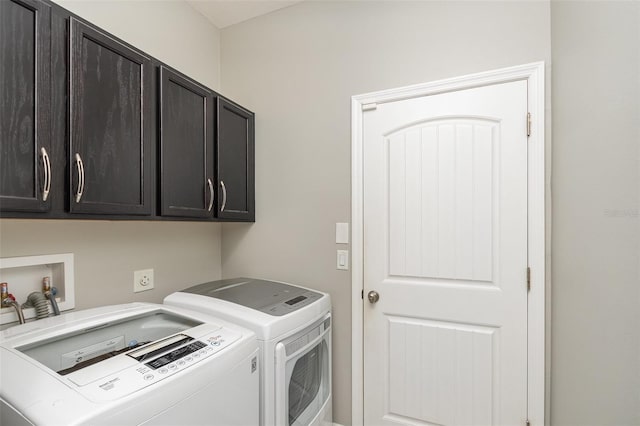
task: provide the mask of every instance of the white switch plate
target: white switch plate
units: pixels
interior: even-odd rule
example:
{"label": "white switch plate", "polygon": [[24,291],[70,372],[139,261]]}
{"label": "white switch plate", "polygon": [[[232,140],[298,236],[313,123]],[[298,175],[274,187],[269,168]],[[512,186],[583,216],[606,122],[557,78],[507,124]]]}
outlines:
{"label": "white switch plate", "polygon": [[336,244],[348,244],[349,242],[349,224],[347,223],[336,223]]}
{"label": "white switch plate", "polygon": [[134,292],[140,292],[150,290],[154,288],[154,269],[147,269],[143,270],[134,271]]}
{"label": "white switch plate", "polygon": [[349,251],[347,250],[337,250],[337,269],[340,270],[348,270],[349,268]]}

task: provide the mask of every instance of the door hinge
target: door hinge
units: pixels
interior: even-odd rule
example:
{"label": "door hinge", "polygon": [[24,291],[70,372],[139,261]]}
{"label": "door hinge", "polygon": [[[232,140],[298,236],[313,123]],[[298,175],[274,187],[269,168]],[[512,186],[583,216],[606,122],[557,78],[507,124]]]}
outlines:
{"label": "door hinge", "polygon": [[377,103],[371,103],[367,104],[363,104],[362,107],[362,111],[366,111],[373,110],[377,109]]}
{"label": "door hinge", "polygon": [[530,291],[531,287],[531,268],[529,267],[527,267],[527,290]]}
{"label": "door hinge", "polygon": [[362,288],[361,293],[361,299],[364,299],[364,291]]}
{"label": "door hinge", "polygon": [[532,119],[531,114],[529,111],[527,114],[527,136],[528,138],[531,134]]}

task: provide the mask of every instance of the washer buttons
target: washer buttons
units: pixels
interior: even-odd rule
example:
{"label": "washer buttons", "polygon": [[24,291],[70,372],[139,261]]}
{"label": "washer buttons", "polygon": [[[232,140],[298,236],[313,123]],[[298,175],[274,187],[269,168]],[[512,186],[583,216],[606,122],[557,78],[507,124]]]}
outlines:
{"label": "washer buttons", "polygon": [[154,377],[154,375],[152,374],[147,374],[143,377],[145,378],[143,379],[148,381],[153,379]]}

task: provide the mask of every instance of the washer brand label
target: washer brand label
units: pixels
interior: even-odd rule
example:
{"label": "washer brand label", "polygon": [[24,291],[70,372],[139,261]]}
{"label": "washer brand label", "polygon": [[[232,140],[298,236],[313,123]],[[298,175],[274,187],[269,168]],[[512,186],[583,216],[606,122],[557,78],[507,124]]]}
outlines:
{"label": "washer brand label", "polygon": [[100,385],[99,386],[99,387],[106,391],[113,389],[115,387],[115,383],[119,381],[121,379],[117,378],[115,378]]}

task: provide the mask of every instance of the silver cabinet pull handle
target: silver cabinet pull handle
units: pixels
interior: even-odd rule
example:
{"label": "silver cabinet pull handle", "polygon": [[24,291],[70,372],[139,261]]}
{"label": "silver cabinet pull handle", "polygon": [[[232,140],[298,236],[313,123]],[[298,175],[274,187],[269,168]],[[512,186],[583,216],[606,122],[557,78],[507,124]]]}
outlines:
{"label": "silver cabinet pull handle", "polygon": [[49,157],[45,148],[41,146],[41,152],[44,169],[44,178],[42,194],[42,200],[43,202],[47,201],[50,192],[51,184],[51,165]]}
{"label": "silver cabinet pull handle", "polygon": [[208,189],[209,187],[210,197],[209,202],[207,210],[208,211],[210,212],[212,209],[214,201],[214,190],[212,181],[209,177],[207,180]]}
{"label": "silver cabinet pull handle", "polygon": [[81,198],[83,194],[85,183],[85,176],[83,163],[80,155],[76,152],[75,157],[76,168],[78,175],[78,181],[77,190],[75,196],[75,203],[79,203]]}
{"label": "silver cabinet pull handle", "polygon": [[223,192],[223,198],[222,205],[220,210],[222,213],[225,209],[227,197],[227,194],[226,187],[223,180],[220,181],[220,182]]}

